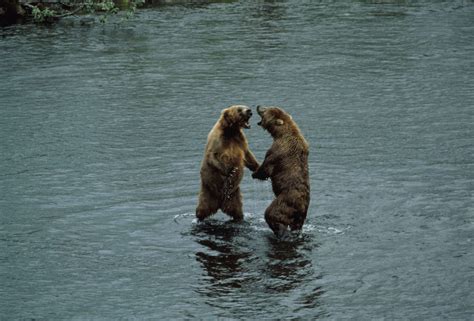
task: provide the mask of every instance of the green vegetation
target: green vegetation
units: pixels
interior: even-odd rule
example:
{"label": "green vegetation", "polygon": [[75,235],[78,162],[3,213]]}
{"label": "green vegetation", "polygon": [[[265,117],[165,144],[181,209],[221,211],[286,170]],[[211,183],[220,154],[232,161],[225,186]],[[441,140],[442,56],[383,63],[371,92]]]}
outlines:
{"label": "green vegetation", "polygon": [[32,9],[32,16],[34,21],[38,23],[40,23],[51,22],[57,14],[54,10],[47,8],[42,9],[37,6],[33,6]]}
{"label": "green vegetation", "polygon": [[100,17],[100,22],[103,23],[107,22],[108,16],[113,14],[117,14],[119,12],[119,8],[116,6],[114,2],[110,0],[98,1],[90,0],[86,0],[84,4],[84,9],[85,13],[103,13]]}
{"label": "green vegetation", "polygon": [[120,13],[124,13],[124,19],[128,19],[132,17],[136,10],[145,3],[145,0],[86,0],[67,5],[60,2],[43,3],[38,1],[37,3],[19,3],[18,0],[0,0],[0,25],[13,23],[17,20],[22,18],[31,19],[36,23],[42,24],[55,22],[67,16],[85,14],[99,16],[99,21],[103,23],[107,22],[109,16]]}

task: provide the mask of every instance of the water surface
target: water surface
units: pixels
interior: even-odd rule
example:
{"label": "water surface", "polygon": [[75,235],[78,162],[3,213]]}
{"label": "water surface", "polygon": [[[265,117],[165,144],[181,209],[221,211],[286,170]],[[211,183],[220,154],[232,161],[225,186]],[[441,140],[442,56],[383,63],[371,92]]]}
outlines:
{"label": "water surface", "polygon": [[[142,10],[129,22],[82,25],[75,19],[49,27],[21,25],[0,29],[0,318],[8,319],[247,319],[469,319],[473,316],[474,156],[474,6],[472,1],[423,2],[383,1],[312,2],[314,1],[242,1],[198,6],[169,6]],[[223,108],[234,103],[280,105],[290,112],[311,145],[310,166],[312,197],[307,223],[300,238],[289,243],[275,240],[262,215],[273,196],[268,182],[252,182],[248,170],[242,184],[246,223],[234,224],[221,214],[201,225],[193,220],[199,186],[199,168],[206,137]],[[246,131],[251,149],[261,161],[272,140],[252,120],[252,129]]]}

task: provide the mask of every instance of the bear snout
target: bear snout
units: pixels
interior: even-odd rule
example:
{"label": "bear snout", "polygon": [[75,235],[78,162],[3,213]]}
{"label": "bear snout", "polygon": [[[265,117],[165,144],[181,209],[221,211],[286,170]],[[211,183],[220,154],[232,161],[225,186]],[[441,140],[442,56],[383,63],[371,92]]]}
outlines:
{"label": "bear snout", "polygon": [[241,110],[241,115],[244,120],[248,121],[251,117],[253,113],[252,112],[250,108],[248,108],[246,109],[242,111]]}

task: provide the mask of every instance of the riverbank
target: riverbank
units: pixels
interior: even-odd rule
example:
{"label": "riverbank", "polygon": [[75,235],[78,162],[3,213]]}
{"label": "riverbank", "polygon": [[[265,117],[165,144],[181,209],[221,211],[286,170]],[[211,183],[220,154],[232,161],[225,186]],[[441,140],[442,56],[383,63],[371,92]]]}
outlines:
{"label": "riverbank", "polygon": [[22,6],[21,5],[18,1],[19,0],[0,0],[0,26],[7,25],[14,23],[20,18],[24,16],[26,13]]}
{"label": "riverbank", "polygon": [[88,0],[84,1],[66,0],[0,0],[0,27],[30,20],[34,20],[35,22],[52,23],[67,16],[95,12],[101,13],[108,12],[115,13],[120,10],[129,10],[133,11],[137,8],[143,6],[149,7],[152,6],[178,5],[198,5],[221,2],[232,2],[236,0],[139,0]]}

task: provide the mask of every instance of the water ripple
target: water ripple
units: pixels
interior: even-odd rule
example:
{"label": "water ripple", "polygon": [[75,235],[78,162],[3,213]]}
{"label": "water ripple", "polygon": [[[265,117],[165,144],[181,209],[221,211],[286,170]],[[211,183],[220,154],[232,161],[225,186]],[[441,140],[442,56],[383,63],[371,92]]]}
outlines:
{"label": "water ripple", "polygon": [[[303,319],[459,319],[469,319],[472,287],[465,277],[472,274],[474,135],[472,127],[474,23],[472,1],[375,1],[236,1],[186,6],[165,6],[141,10],[131,20],[120,25],[114,16],[109,24],[80,25],[80,17],[52,26],[22,25],[0,28],[0,169],[0,276],[1,316],[7,319]],[[199,170],[207,135],[224,107],[234,103],[280,105],[289,111],[310,143],[311,206],[302,233],[287,241],[276,240],[264,219],[264,212],[274,197],[269,182],[255,182],[247,170],[241,185],[244,201],[245,223],[235,224],[221,212],[203,224],[196,222],[194,213],[199,189]],[[252,119],[252,129],[245,131],[251,149],[261,161],[272,139],[256,125],[257,118]]]}

